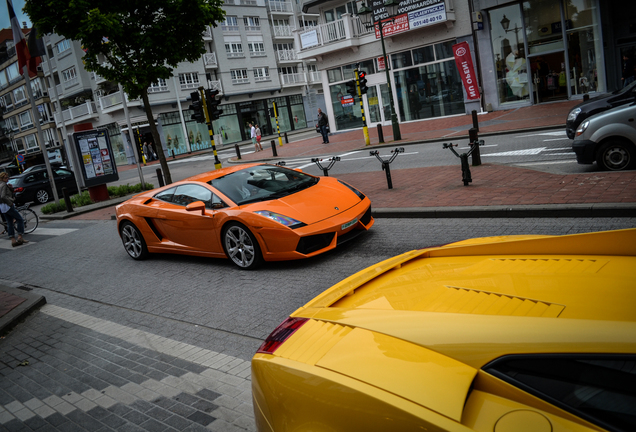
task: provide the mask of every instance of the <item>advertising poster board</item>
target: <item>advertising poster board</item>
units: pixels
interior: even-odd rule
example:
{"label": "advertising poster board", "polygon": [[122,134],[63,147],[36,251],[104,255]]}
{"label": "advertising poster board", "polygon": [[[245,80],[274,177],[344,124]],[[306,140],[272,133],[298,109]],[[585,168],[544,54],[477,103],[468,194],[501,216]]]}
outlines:
{"label": "advertising poster board", "polygon": [[79,169],[83,176],[85,185],[89,187],[100,185],[115,181],[119,179],[116,165],[114,161],[114,155],[107,130],[90,130],[88,131],[75,132],[73,135],[74,142],[78,156],[81,162]]}

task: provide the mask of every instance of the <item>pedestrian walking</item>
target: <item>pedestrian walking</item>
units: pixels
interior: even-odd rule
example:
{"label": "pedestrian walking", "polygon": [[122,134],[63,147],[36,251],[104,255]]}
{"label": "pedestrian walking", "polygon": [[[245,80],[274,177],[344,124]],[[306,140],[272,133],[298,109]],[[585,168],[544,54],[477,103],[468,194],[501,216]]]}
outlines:
{"label": "pedestrian walking", "polygon": [[258,124],[255,124],[255,132],[257,144],[257,150],[255,151],[262,151],[263,149],[262,145],[261,144],[261,137],[262,139],[261,129],[260,129]]}
{"label": "pedestrian walking", "polygon": [[[20,214],[15,207],[13,193],[8,183],[9,176],[5,171],[0,174],[0,211],[3,215],[7,223],[7,231],[13,247],[28,243],[28,241],[23,238],[24,230],[24,221]],[[19,233],[16,240],[15,233],[16,228]],[[14,222],[17,225],[14,229]]]}
{"label": "pedestrian walking", "polygon": [[144,156],[144,163],[149,161],[149,156],[148,143],[146,142],[144,142],[142,148]]}
{"label": "pedestrian walking", "polygon": [[636,71],[635,69],[634,62],[627,54],[623,54],[623,65],[622,74],[623,88],[628,86],[630,84],[635,80]]}
{"label": "pedestrian walking", "polygon": [[258,147],[256,137],[255,127],[253,123],[249,123],[250,129],[251,138],[252,142],[254,145],[256,150],[258,150]]}
{"label": "pedestrian walking", "polygon": [[323,138],[323,144],[328,144],[329,140],[328,136],[329,132],[328,118],[326,114],[322,112],[322,111],[319,107],[318,110],[318,124],[315,126],[319,127]]}
{"label": "pedestrian walking", "polygon": [[149,143],[148,144],[148,151],[151,162],[152,161],[158,160],[158,158],[156,153],[152,142],[151,142]]}

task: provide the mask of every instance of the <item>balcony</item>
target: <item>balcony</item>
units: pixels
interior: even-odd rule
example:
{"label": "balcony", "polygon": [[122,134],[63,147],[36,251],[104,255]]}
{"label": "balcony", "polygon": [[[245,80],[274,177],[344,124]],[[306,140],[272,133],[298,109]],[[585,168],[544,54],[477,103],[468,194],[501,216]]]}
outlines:
{"label": "balcony", "polygon": [[296,51],[292,50],[278,50],[276,51],[277,55],[277,60],[280,62],[298,62],[298,57]]}
{"label": "balcony", "polygon": [[213,69],[218,67],[218,63],[217,61],[216,54],[214,53],[205,53],[203,57],[204,64],[206,69]]}
{"label": "balcony", "polygon": [[51,58],[47,57],[47,60],[41,63],[40,65],[42,68],[43,73],[46,75],[52,73],[50,72],[54,70],[57,68],[56,61],[55,59],[51,57]]}
{"label": "balcony", "polygon": [[273,36],[277,38],[293,38],[293,28],[289,26],[273,26]]}
{"label": "balcony", "polygon": [[[116,92],[99,98],[99,105],[102,113],[110,113],[124,108],[123,107],[122,92]],[[141,106],[142,104],[141,99],[130,100],[126,94],[126,102],[128,107],[135,106]]]}
{"label": "balcony", "polygon": [[221,81],[217,80],[213,81],[208,81],[208,88],[211,90],[218,90],[219,92],[219,94],[223,94],[223,90],[222,88]]}
{"label": "balcony", "polygon": [[367,29],[362,23],[359,17],[348,14],[344,14],[342,19],[327,23],[320,24],[316,27],[308,28],[302,30],[294,33],[295,42],[295,46],[300,47],[300,51],[298,54],[298,60],[313,58],[336,51],[359,46],[363,43],[359,40],[363,37],[368,35],[373,37],[375,42],[374,29]]}
{"label": "balcony", "polygon": [[280,81],[282,86],[295,86],[302,85],[306,84],[306,78],[304,73],[296,73],[292,74],[279,74]]}
{"label": "balcony", "polygon": [[63,84],[62,85],[64,90],[68,89],[79,84],[79,77],[75,77],[63,82]]}
{"label": "balcony", "polygon": [[272,14],[286,14],[284,15],[290,14],[290,15],[294,13],[293,3],[284,1],[271,1],[271,0],[267,2],[267,10]]}
{"label": "balcony", "polygon": [[228,34],[240,34],[239,26],[237,25],[238,26],[221,25],[221,29],[223,33]]}
{"label": "balcony", "polygon": [[312,83],[320,83],[321,81],[321,73],[317,71],[310,71],[309,74],[309,82]]}
{"label": "balcony", "polygon": [[249,78],[232,78],[231,81],[231,83],[235,85],[244,84],[249,84]]}
{"label": "balcony", "polygon": [[244,52],[226,52],[226,54],[228,59],[235,58],[244,58],[245,56]]}
{"label": "balcony", "polygon": [[85,103],[62,111],[61,116],[59,112],[54,113],[55,123],[58,128],[62,127],[62,118],[67,126],[73,124],[85,121],[92,118],[98,118],[99,115],[96,107],[96,103],[92,101],[86,101]]}
{"label": "balcony", "polygon": [[207,41],[211,41],[213,38],[213,34],[212,29],[210,26],[206,26],[206,28],[204,32],[203,33],[203,39]]}
{"label": "balcony", "polygon": [[262,33],[261,26],[250,25],[246,25],[245,28],[246,33],[252,33],[250,34],[258,33]]}

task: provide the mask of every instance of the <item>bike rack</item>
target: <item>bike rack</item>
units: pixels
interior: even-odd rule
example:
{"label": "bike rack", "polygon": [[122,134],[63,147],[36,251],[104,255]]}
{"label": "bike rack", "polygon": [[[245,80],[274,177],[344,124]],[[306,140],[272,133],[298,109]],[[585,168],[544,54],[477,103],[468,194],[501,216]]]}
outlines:
{"label": "bike rack", "polygon": [[324,176],[328,176],[328,171],[334,166],[335,162],[339,161],[342,159],[339,157],[331,157],[333,158],[327,160],[331,163],[326,167],[327,168],[323,167],[321,163],[319,163],[323,160],[318,158],[313,158],[312,157],[311,162],[316,163],[319,169],[323,171]]}
{"label": "bike rack", "polygon": [[282,167],[286,166],[286,162],[284,161],[280,161],[275,164],[277,166],[282,166]]}
{"label": "bike rack", "polygon": [[453,147],[457,147],[458,144],[447,143],[443,143],[443,147],[444,149],[448,148],[460,159],[461,163],[462,175],[462,179],[464,186],[468,186],[468,185],[472,180],[471,174],[468,161],[468,157],[480,146],[484,146],[484,140],[480,140],[470,144],[470,151],[461,154],[457,153]]}
{"label": "bike rack", "polygon": [[387,179],[388,189],[392,189],[392,181],[390,171],[390,165],[399,153],[404,153],[404,147],[395,148],[395,149],[391,151],[392,154],[390,158],[387,160],[382,159],[379,154],[379,151],[370,151],[370,155],[376,157],[382,164],[382,170],[384,170],[386,174]]}

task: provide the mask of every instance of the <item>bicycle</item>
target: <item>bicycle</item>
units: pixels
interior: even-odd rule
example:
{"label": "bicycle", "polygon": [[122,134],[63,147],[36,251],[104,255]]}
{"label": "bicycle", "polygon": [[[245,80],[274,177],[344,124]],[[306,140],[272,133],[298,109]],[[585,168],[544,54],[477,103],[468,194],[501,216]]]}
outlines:
{"label": "bicycle", "polygon": [[[16,210],[20,213],[24,221],[24,233],[27,234],[31,233],[38,227],[39,223],[39,218],[36,212],[29,208],[32,203],[27,203],[20,206],[16,206]],[[0,220],[3,227],[6,233],[7,227],[7,223],[3,216]],[[17,223],[13,222],[16,224],[16,233],[17,231]]]}

